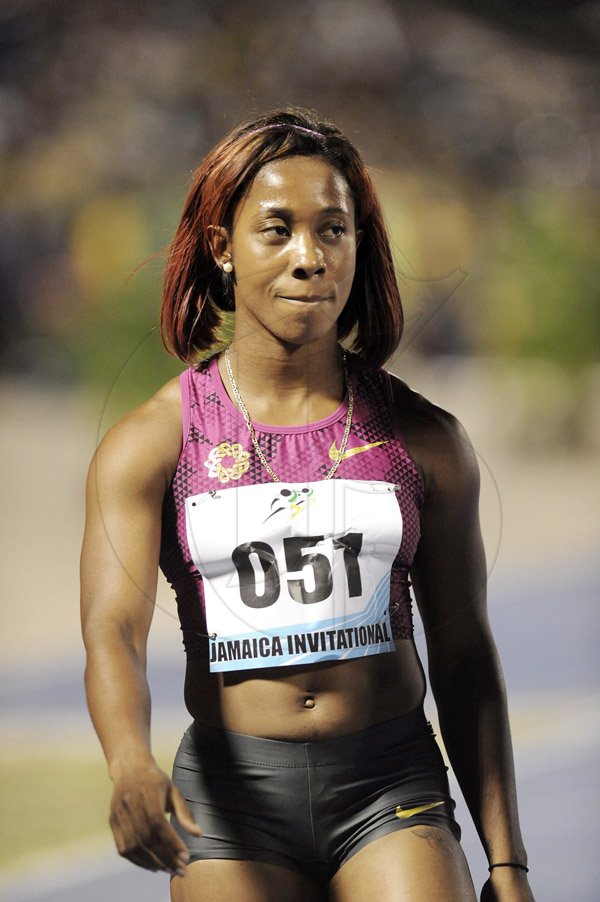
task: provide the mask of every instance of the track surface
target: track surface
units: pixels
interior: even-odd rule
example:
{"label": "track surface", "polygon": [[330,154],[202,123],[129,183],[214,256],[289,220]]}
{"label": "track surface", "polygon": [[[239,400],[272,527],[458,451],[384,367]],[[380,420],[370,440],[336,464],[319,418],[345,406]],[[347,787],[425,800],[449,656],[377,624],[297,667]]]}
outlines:
{"label": "track surface", "polygon": [[[542,571],[493,579],[490,588],[490,612],[508,683],[515,746],[521,817],[530,859],[531,882],[539,902],[594,902],[598,897],[600,866],[597,850],[599,778],[597,764],[600,742],[597,637],[598,578],[593,560],[558,571],[549,565]],[[60,850],[39,860],[37,874],[22,873],[0,883],[0,898],[17,902],[127,902],[168,902],[167,876],[148,874],[118,859],[107,837],[107,843],[67,855]],[[82,732],[90,731],[82,700],[79,663],[66,661],[63,672],[37,676],[29,686],[12,678],[9,670],[4,671],[0,692],[5,712],[39,724],[41,742],[67,714]],[[173,719],[172,700],[178,695],[181,678],[181,659],[151,666],[156,721]],[[485,862],[462,800],[458,797],[457,816],[463,828],[463,842],[476,884],[480,887],[486,875]],[[435,711],[429,698],[425,708],[434,721]],[[422,636],[417,637],[419,648],[423,648]]]}

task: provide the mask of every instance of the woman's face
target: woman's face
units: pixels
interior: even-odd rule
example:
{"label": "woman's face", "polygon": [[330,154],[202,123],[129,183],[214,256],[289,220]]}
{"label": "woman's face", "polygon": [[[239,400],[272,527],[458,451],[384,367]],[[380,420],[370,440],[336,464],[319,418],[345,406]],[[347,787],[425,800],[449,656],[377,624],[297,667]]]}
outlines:
{"label": "woman's face", "polygon": [[226,256],[231,255],[235,276],[236,333],[247,335],[249,331],[257,331],[289,344],[307,344],[328,337],[336,339],[336,322],[348,299],[354,277],[357,244],[361,234],[356,231],[354,202],[349,187],[341,173],[321,158],[294,156],[266,164],[257,174],[235,212],[231,234],[224,233],[220,249]]}

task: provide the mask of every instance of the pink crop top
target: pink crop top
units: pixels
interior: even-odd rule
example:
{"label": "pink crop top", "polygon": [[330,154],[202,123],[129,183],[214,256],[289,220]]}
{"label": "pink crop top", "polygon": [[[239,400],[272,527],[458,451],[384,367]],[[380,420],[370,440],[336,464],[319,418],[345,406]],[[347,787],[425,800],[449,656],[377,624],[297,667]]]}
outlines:
{"label": "pink crop top", "polygon": [[[213,490],[268,483],[272,480],[256,455],[243,417],[226,392],[214,357],[181,373],[181,389],[183,420],[183,446],[172,482],[165,496],[163,508],[160,567],[175,591],[184,645],[188,658],[206,654],[208,639],[204,602],[203,579],[192,559],[186,531],[186,498]],[[402,539],[391,570],[389,607],[393,639],[412,638],[413,629],[409,574],[420,535],[420,515],[424,494],[422,479],[402,440],[393,403],[390,376],[385,370],[369,371],[350,356],[348,361],[355,399],[354,413],[345,455],[333,479],[382,481],[396,484],[396,497],[402,517]],[[257,439],[266,458],[282,481],[303,483],[323,480],[331,465],[344,433],[347,404],[345,399],[337,410],[322,420],[300,426],[274,426],[255,423]]]}

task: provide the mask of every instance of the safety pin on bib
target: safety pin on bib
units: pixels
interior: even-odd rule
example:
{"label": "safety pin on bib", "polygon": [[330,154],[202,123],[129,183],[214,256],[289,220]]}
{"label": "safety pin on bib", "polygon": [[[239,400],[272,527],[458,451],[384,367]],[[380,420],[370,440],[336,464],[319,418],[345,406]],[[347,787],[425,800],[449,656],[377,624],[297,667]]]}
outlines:
{"label": "safety pin on bib", "polygon": [[194,496],[194,500],[189,500],[191,507],[196,507],[204,503],[209,499],[219,499],[222,497],[216,492],[218,491],[214,489],[209,491],[202,496]]}

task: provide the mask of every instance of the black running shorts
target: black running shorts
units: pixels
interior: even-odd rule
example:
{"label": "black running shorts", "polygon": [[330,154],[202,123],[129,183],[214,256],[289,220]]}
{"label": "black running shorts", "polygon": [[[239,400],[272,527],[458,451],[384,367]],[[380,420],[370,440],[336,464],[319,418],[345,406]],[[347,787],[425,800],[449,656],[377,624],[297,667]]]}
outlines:
{"label": "black running shorts", "polygon": [[258,860],[306,872],[319,881],[328,881],[348,858],[381,836],[420,824],[448,829],[458,841],[461,833],[453,814],[454,802],[450,797],[446,769],[430,725],[420,707],[407,714],[356,733],[315,742],[278,741],[224,731],[193,723],[184,735],[174,763],[173,777],[203,832],[201,837],[190,836],[173,819],[173,824],[190,850],[190,860],[219,859]]}

